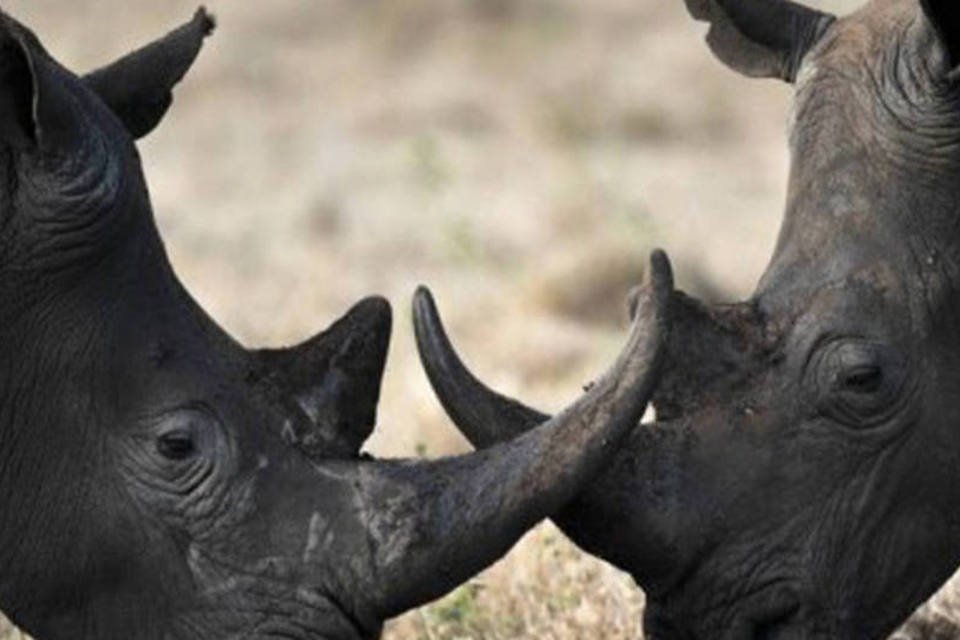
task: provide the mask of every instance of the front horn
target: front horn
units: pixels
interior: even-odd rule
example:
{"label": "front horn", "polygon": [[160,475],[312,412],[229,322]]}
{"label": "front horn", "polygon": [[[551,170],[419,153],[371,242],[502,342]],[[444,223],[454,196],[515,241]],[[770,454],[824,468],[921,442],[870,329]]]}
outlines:
{"label": "front horn", "polygon": [[[650,283],[644,292],[634,318],[631,335],[618,360],[592,388],[570,407],[519,437],[478,452],[444,460],[414,463],[377,463],[366,466],[362,484],[379,523],[411,523],[405,535],[396,535],[396,527],[391,525],[391,543],[380,548],[376,562],[376,584],[367,585],[375,610],[387,617],[436,598],[501,557],[530,527],[564,507],[616,452],[622,440],[638,426],[655,387],[668,336],[669,308],[674,285],[668,260],[661,251],[653,255]],[[421,290],[414,309],[421,330],[424,311],[434,308],[428,294]],[[479,411],[472,417],[496,419],[494,414]]]}

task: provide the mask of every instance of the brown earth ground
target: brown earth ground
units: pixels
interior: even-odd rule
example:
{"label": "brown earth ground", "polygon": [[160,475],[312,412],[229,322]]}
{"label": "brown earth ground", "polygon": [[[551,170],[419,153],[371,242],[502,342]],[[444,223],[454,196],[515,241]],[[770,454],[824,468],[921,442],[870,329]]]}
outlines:
{"label": "brown earth ground", "polygon": [[[460,346],[481,376],[503,390],[553,410],[565,404],[611,359],[624,335],[624,294],[639,279],[649,249],[664,245],[675,259],[680,287],[713,299],[735,299],[749,294],[772,249],[785,191],[788,86],[739,78],[713,60],[679,0],[287,0],[210,2],[221,23],[163,126],[142,145],[160,226],[180,275],[208,310],[249,346],[292,343],[323,327],[364,294],[381,293],[399,310],[378,427],[369,449],[381,455],[432,456],[465,450],[465,443],[447,422],[417,364],[407,305],[417,282],[431,284]],[[643,596],[627,576],[578,551],[547,523],[530,534],[504,560],[448,597],[389,624],[387,639],[639,639]],[[77,70],[88,70],[152,38],[190,15],[196,0],[7,0],[5,8],[35,28],[55,55]],[[900,638],[960,637],[960,596],[949,586]],[[818,5],[842,12],[859,1],[824,0]],[[0,617],[0,640],[20,637]]]}

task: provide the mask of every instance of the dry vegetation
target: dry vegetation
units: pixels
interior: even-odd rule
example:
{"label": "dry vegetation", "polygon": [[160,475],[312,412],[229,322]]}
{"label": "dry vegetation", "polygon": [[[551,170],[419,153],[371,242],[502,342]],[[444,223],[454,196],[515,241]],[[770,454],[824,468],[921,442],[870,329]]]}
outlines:
{"label": "dry vegetation", "polygon": [[[416,364],[406,302],[419,281],[432,285],[461,348],[483,377],[503,389],[551,409],[572,398],[614,353],[622,336],[623,292],[638,279],[647,250],[659,244],[672,251],[682,287],[713,299],[746,296],[766,263],[779,222],[787,164],[784,130],[790,91],[782,85],[740,79],[712,61],[679,0],[283,0],[213,3],[222,23],[164,125],[144,145],[145,163],[162,232],[183,279],[215,317],[250,345],[290,343],[322,328],[361,295],[387,294],[399,311],[373,452],[388,455],[442,455],[465,447],[445,420]],[[533,531],[503,562],[443,600],[392,623],[386,636],[393,640],[639,638],[643,596],[628,577],[577,551],[550,524]],[[59,57],[80,70],[105,62],[191,14],[195,0],[8,0],[4,7],[32,25]],[[960,637],[949,588],[901,638]],[[841,10],[857,1],[825,0],[819,4]],[[18,636],[1,621],[0,640]]]}

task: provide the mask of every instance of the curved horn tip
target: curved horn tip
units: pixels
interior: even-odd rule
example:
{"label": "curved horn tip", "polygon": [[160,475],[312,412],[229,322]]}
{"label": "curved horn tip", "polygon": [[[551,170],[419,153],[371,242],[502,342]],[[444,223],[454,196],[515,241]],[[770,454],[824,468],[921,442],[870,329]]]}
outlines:
{"label": "curved horn tip", "polygon": [[205,5],[201,5],[194,14],[194,23],[199,23],[205,37],[211,35],[215,30],[217,26],[217,20],[215,15],[209,12]]}
{"label": "curved horn tip", "polygon": [[651,253],[650,260],[651,264],[650,279],[651,286],[657,298],[664,301],[674,290],[674,279],[672,266],[669,258],[665,251],[658,248]]}
{"label": "curved horn tip", "polygon": [[428,287],[422,284],[417,286],[414,296],[416,301],[417,300],[423,299],[432,301],[433,298],[432,293]]}
{"label": "curved horn tip", "polygon": [[425,285],[419,285],[414,293],[413,304],[414,322],[418,324],[436,317],[439,315],[434,297],[431,291]]}
{"label": "curved horn tip", "polygon": [[651,253],[650,260],[651,265],[644,284],[635,287],[628,293],[627,304],[629,319],[635,320],[642,306],[646,309],[652,309],[652,313],[657,314],[664,311],[674,290],[674,279],[672,265],[666,253],[660,249],[656,249]]}

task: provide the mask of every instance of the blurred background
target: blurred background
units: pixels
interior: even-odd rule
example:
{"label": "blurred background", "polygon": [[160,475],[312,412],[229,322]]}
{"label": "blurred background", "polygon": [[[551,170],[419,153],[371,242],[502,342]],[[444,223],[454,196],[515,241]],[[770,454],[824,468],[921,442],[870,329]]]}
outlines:
{"label": "blurred background", "polygon": [[[625,336],[625,292],[641,279],[649,249],[664,246],[674,259],[680,287],[711,300],[733,300],[749,295],[772,250],[782,211],[788,162],[785,132],[791,94],[786,84],[743,79],[716,63],[701,40],[705,29],[688,17],[681,0],[283,0],[236,2],[209,0],[220,26],[183,85],[164,124],[141,145],[160,228],[180,277],[208,311],[248,346],[292,344],[326,327],[360,297],[379,292],[396,306],[395,331],[372,452],[393,456],[438,456],[467,448],[444,416],[417,363],[408,304],[418,282],[432,286],[457,345],[481,378],[544,409],[559,409],[611,361]],[[505,560],[448,597],[390,624],[389,640],[640,638],[643,596],[628,577],[578,551],[547,523],[530,534]],[[4,8],[33,28],[56,57],[78,72],[91,70],[167,31],[192,16],[197,0],[5,0]],[[900,637],[960,637],[951,620],[955,593],[949,588]],[[858,0],[825,0],[809,3],[843,13],[860,4]],[[0,640],[19,637],[0,617]]]}

